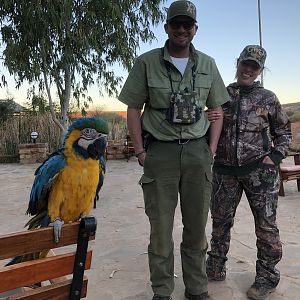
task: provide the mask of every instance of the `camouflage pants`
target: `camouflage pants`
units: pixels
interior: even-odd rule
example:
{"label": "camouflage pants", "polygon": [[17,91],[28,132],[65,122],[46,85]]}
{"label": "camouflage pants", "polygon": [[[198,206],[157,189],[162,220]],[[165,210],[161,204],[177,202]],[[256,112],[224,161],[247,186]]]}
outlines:
{"label": "camouflage pants", "polygon": [[258,168],[247,175],[238,177],[214,173],[213,178],[213,188],[211,204],[211,212],[213,224],[211,243],[211,251],[208,252],[210,261],[215,265],[224,265],[227,259],[230,243],[230,230],[234,223],[235,213],[243,192],[244,191],[248,200],[255,222],[255,231],[257,239],[257,249],[256,274],[255,281],[264,285],[276,287],[280,279],[280,273],[274,266],[281,260],[282,254],[282,247],[276,222],[276,212],[278,199],[279,179],[278,168],[272,165],[262,164]]}

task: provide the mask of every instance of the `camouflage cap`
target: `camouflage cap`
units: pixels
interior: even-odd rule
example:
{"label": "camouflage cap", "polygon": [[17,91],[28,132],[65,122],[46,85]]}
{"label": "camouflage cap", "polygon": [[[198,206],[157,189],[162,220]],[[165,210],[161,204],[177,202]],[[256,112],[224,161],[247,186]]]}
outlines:
{"label": "camouflage cap", "polygon": [[196,8],[194,4],[192,2],[183,0],[179,0],[172,3],[169,8],[167,14],[167,21],[168,21],[175,17],[180,16],[187,16],[191,18],[196,22]]}
{"label": "camouflage cap", "polygon": [[249,45],[244,48],[239,57],[239,61],[253,60],[254,61],[262,68],[264,67],[264,65],[266,58],[267,55],[265,49],[258,45]]}

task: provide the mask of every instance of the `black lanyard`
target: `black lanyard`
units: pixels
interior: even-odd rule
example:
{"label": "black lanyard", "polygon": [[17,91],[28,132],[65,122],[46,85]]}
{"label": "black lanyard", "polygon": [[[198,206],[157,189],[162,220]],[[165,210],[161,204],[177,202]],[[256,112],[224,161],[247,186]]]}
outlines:
{"label": "black lanyard", "polygon": [[[162,48],[162,58],[166,68],[167,72],[171,87],[172,92],[174,92],[173,87],[172,79],[171,74],[171,66],[170,62],[164,59],[164,48]],[[192,90],[193,92],[195,87],[196,73],[196,65],[194,64],[192,68],[192,75],[193,81]]]}

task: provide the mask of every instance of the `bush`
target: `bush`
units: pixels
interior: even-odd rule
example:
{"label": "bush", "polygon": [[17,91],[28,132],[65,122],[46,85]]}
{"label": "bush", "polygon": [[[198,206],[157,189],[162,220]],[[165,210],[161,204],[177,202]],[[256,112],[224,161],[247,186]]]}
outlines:
{"label": "bush", "polygon": [[15,115],[2,124],[0,131],[0,155],[18,155],[18,145],[25,143],[32,143],[30,133],[33,131],[39,132],[39,136],[36,142],[44,143],[48,143],[50,152],[55,151],[59,146],[59,136],[60,132],[56,124],[53,122],[50,114],[46,114],[35,116],[28,114],[22,114]]}
{"label": "bush", "polygon": [[6,121],[13,115],[15,107],[15,105],[12,99],[8,99],[4,100],[1,100],[0,103],[0,124],[4,123]]}
{"label": "bush", "polygon": [[300,121],[300,111],[295,111],[297,112],[293,112],[293,113],[290,117],[289,115],[289,119],[291,123],[298,122]]}

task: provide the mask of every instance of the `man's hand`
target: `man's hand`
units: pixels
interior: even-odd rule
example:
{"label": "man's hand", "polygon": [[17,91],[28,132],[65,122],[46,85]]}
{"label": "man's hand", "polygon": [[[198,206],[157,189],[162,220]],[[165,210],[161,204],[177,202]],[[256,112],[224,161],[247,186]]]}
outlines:
{"label": "man's hand", "polygon": [[144,164],[146,156],[146,152],[144,152],[138,156],[138,161],[140,165],[140,166],[144,166]]}

